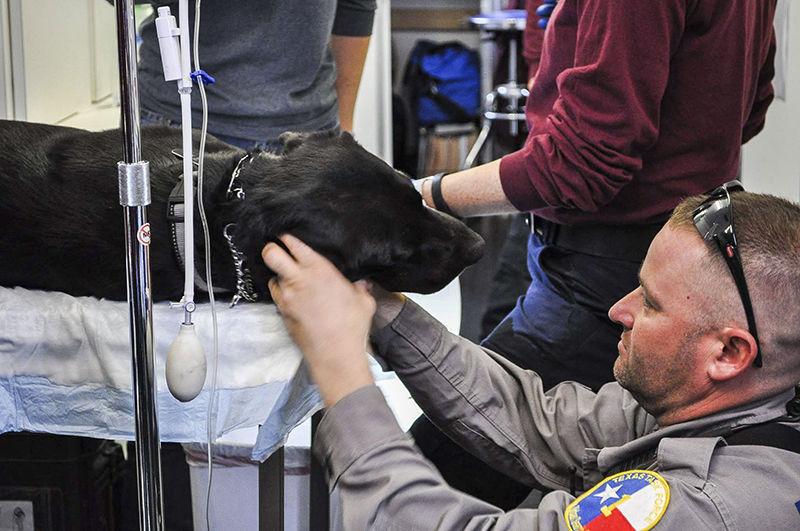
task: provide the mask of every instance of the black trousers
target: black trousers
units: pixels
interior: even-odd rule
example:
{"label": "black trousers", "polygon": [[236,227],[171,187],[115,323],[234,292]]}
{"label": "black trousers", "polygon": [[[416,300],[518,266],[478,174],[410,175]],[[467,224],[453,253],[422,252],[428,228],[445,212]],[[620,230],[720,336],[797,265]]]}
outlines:
{"label": "black trousers", "polygon": [[528,214],[521,214],[514,217],[510,223],[506,237],[501,248],[496,271],[492,281],[488,298],[481,322],[481,338],[486,338],[510,312],[515,306],[519,298],[524,295],[531,281],[530,274],[527,267],[527,245],[531,231],[527,220]]}
{"label": "black trousers", "polygon": [[[602,234],[592,240],[609,242],[608,256],[599,256],[595,248],[591,249],[592,255],[575,248],[582,238],[570,238],[570,233],[561,233],[565,245],[560,244],[557,228],[544,223],[545,230],[532,233],[528,246],[528,267],[532,280],[525,296],[518,301],[513,311],[491,332],[482,345],[502,355],[523,368],[536,371],[542,379],[545,390],[565,380],[577,381],[595,390],[613,379],[613,365],[622,328],[608,319],[607,313],[611,306],[638,285],[638,271],[650,240],[658,230],[658,225],[626,230],[610,229],[606,239]],[[529,494],[531,487],[498,472],[465,451],[443,434],[425,417],[419,417],[410,431],[422,453],[434,463],[451,486],[507,510],[517,506]],[[615,246],[619,247],[622,258],[615,256]]]}

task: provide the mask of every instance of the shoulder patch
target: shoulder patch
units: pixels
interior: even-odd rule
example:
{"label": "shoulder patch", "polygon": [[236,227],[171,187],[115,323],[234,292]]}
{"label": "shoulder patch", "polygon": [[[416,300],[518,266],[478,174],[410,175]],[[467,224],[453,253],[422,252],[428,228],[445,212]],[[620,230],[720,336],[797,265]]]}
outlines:
{"label": "shoulder patch", "polygon": [[564,514],[568,529],[574,531],[645,531],[654,527],[665,513],[669,502],[669,485],[660,474],[647,470],[629,470],[608,477],[572,502],[566,509]]}

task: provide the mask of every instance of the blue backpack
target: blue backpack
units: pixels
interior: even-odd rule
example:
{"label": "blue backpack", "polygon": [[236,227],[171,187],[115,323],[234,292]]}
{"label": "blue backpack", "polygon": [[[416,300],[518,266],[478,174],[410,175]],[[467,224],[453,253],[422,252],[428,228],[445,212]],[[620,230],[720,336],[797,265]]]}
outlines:
{"label": "blue backpack", "polygon": [[425,40],[419,40],[410,54],[404,77],[404,84],[409,92],[412,115],[418,126],[428,126],[443,123],[466,123],[476,120],[480,112],[480,71],[478,53],[457,42],[437,43]]}

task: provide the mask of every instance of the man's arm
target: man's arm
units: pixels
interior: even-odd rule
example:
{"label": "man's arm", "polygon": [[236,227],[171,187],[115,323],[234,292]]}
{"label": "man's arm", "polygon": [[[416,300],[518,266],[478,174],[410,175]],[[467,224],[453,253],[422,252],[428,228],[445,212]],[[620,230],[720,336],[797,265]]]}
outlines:
{"label": "man's arm", "polygon": [[336,488],[343,506],[344,529],[377,529],[391,531],[414,529],[435,529],[443,531],[478,530],[505,530],[560,531],[568,529],[562,513],[572,497],[562,492],[548,495],[538,509],[520,509],[504,513],[498,508],[449,487],[432,464],[421,455],[411,440],[400,428],[379,389],[374,386],[361,388],[328,409],[317,431],[314,446],[315,455],[327,466],[331,489]]}
{"label": "man's arm", "polygon": [[261,252],[267,266],[278,275],[269,282],[270,291],[293,338],[301,349],[328,409],[319,429],[315,450],[327,465],[333,482],[340,487],[349,528],[409,529],[434,527],[443,529],[498,528],[562,529],[559,511],[515,511],[503,514],[498,509],[450,489],[403,434],[374,384],[366,363],[366,337],[374,315],[378,329],[372,336],[380,354],[396,370],[430,418],[469,450],[501,470],[531,484],[537,481],[553,488],[568,488],[576,469],[580,472],[585,448],[621,444],[652,427],[642,409],[616,385],[609,384],[597,395],[577,384],[563,384],[545,395],[538,376],[447,332],[442,325],[400,295],[375,290],[380,304],[367,293],[365,282],[351,283],[326,259],[292,236],[281,236],[285,249],[272,242]]}
{"label": "man's arm", "polygon": [[[499,170],[500,159],[486,164],[448,175],[441,182],[441,190],[442,196],[447,204],[457,215],[465,217],[519,212],[509,200],[504,191],[501,183]],[[431,207],[435,207],[432,194],[432,182],[428,180],[422,183],[421,195],[426,204]]]}
{"label": "man's arm", "polygon": [[[469,180],[478,178],[477,168],[448,176],[443,182],[443,197],[453,212],[463,215],[509,212],[498,199],[499,190],[515,210],[528,211],[551,206],[594,212],[611,202],[642,166],[644,154],[658,141],[661,102],[668,80],[670,57],[682,38],[687,9],[685,0],[585,0],[576,12],[577,38],[573,65],[558,75],[559,94],[547,119],[537,125],[521,150],[505,156],[492,170],[500,184],[493,184],[485,204],[476,198]],[[638,46],[642,35],[647,35],[647,43]]]}
{"label": "man's arm", "polygon": [[[442,195],[449,206],[459,215],[465,217],[519,212],[508,199],[501,185],[499,167],[501,162],[497,160],[487,164],[449,175],[442,182]],[[523,56],[528,67],[528,89],[532,87],[533,78],[539,66],[543,42],[544,30],[534,24],[529,24],[525,28],[523,42]],[[529,20],[535,20],[537,8],[541,5],[541,0],[526,0],[526,9]],[[426,182],[420,191],[426,204],[435,208],[432,197],[430,182]]]}
{"label": "man's arm", "polygon": [[449,333],[445,327],[405,297],[374,288],[378,302],[368,293],[364,282],[350,283],[331,262],[294,237],[287,235],[280,237],[285,249],[274,243],[267,244],[262,253],[266,265],[278,275],[269,282],[270,291],[295,342],[300,347],[328,408],[358,389],[373,383],[366,361],[367,336],[374,317],[378,329],[371,334],[376,353],[395,370],[429,418],[466,449],[512,477],[531,484],[540,483],[552,488],[568,488],[576,470],[581,471],[585,449],[623,444],[652,426],[652,422],[631,396],[616,384],[605,385],[597,395],[582,385],[568,382],[544,393],[540,377],[467,340]]}
{"label": "man's arm", "polygon": [[376,326],[383,326],[371,335],[376,354],[399,376],[427,416],[441,429],[465,449],[508,475],[528,484],[540,483],[548,487],[567,489],[576,471],[580,475],[585,449],[620,445],[651,429],[654,423],[629,394],[615,383],[604,386],[597,395],[579,383],[567,382],[545,392],[536,372],[523,370],[504,358],[448,331],[439,323],[411,301],[406,300],[398,314],[398,299],[389,299],[393,309],[386,313],[387,296],[377,294]]}
{"label": "man's arm", "polygon": [[346,131],[352,131],[355,104],[362,75],[371,35],[376,5],[374,0],[338,0],[330,46],[336,65],[337,74],[336,87],[339,109],[339,119],[341,128]]}
{"label": "man's arm", "polygon": [[747,120],[743,128],[742,139],[742,144],[747,142],[761,131],[765,124],[767,110],[774,98],[774,89],[772,83],[775,73],[774,61],[776,52],[776,36],[773,28],[770,45],[765,62],[761,69],[758,80],[758,85],[754,102]]}
{"label": "man's arm", "polygon": [[[534,476],[547,486],[566,489],[569,480],[557,477],[559,467],[568,475],[567,462],[580,471],[583,447],[602,447],[601,438],[608,444],[619,444],[648,429],[646,416],[618,386],[605,387],[596,399],[588,389],[572,384],[561,385],[560,391],[544,398],[536,374],[520,370],[509,363],[499,367],[478,347],[465,341],[466,348],[454,352],[449,346],[456,337],[429,337],[427,328],[444,329],[401,295],[382,292],[374,289],[378,305],[374,320],[373,338],[423,409],[440,427],[448,428],[447,433],[479,457],[524,482]],[[480,529],[559,531],[568,529],[563,513],[573,498],[561,489],[545,496],[537,510],[519,509],[507,512],[448,487],[432,464],[423,458],[410,439],[399,427],[382,394],[374,385],[358,389],[329,408],[318,429],[313,451],[328,469],[331,487],[336,487],[345,511],[345,527],[356,529],[436,529],[447,530]],[[576,407],[576,394],[585,397],[584,407]]]}
{"label": "man's arm", "polygon": [[339,109],[340,128],[345,131],[352,131],[355,105],[364,65],[370,40],[370,37],[353,37],[332,35],[331,40],[331,50],[335,59],[337,72],[336,87]]}

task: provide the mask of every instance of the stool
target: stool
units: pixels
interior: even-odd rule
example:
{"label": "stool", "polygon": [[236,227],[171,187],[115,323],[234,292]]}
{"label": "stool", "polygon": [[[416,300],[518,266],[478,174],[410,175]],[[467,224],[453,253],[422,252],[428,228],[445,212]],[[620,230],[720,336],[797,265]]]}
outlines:
{"label": "stool", "polygon": [[417,175],[430,175],[440,172],[453,172],[459,169],[470,149],[476,140],[477,130],[474,124],[437,124],[433,126],[421,128],[419,132]]}
{"label": "stool", "polygon": [[470,168],[474,165],[490,134],[495,121],[509,121],[509,130],[512,136],[519,135],[519,123],[525,120],[524,106],[529,93],[525,83],[519,83],[517,77],[517,64],[519,40],[526,23],[526,10],[502,10],[493,12],[470,17],[470,23],[484,31],[495,36],[501,33],[507,33],[509,38],[508,78],[507,82],[499,85],[486,95],[483,108],[483,125],[476,141],[467,156],[463,164],[462,169]]}

